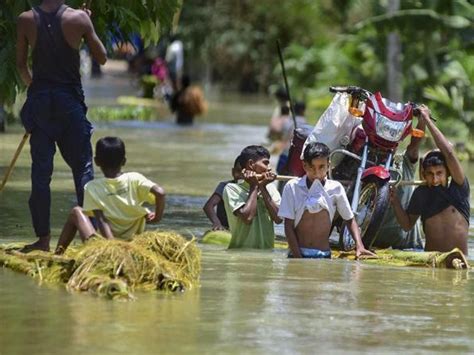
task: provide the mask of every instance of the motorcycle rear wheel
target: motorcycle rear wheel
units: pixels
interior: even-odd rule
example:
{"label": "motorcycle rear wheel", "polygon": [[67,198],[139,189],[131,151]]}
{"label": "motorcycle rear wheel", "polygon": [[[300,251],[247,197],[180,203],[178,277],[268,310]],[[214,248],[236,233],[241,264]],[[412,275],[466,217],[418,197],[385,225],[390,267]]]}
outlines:
{"label": "motorcycle rear wheel", "polygon": [[[375,240],[385,214],[389,206],[389,186],[388,181],[373,180],[368,182],[362,187],[358,203],[356,218],[357,223],[359,227],[362,240],[366,248],[370,248]],[[354,249],[355,243],[352,238],[346,225],[344,224],[340,231],[339,243],[341,249],[345,251]]]}

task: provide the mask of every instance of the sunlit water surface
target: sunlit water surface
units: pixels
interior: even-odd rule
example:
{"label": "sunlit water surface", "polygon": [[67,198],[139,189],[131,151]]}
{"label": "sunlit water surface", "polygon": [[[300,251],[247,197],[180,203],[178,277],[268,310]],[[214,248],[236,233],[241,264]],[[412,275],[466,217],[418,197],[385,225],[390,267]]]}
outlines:
{"label": "sunlit water surface", "polygon": [[[472,273],[467,271],[437,270],[373,266],[338,260],[288,260],[284,251],[266,252],[228,251],[219,247],[203,246],[201,287],[181,294],[139,293],[135,302],[111,302],[85,294],[70,294],[59,286],[39,285],[34,279],[0,268],[0,354],[33,353],[37,354],[148,353],[258,353],[279,352],[283,353],[366,352],[455,353],[474,352],[474,283]],[[164,187],[167,193],[167,206],[164,218],[159,228],[177,230],[187,236],[201,236],[210,225],[200,209],[219,181],[229,179],[233,159],[245,145],[265,142],[265,126],[199,123],[192,127],[178,127],[168,120],[148,124],[128,122],[96,127],[94,141],[105,135],[118,135],[125,141],[127,149],[126,171],[139,171]],[[0,195],[0,242],[34,240],[28,209],[29,179],[29,158],[26,147],[6,188]],[[53,178],[52,235],[57,238],[68,211],[74,204],[71,174],[58,155]],[[14,129],[0,137],[0,166],[7,166],[22,133]],[[470,254],[474,255],[473,233],[471,216]],[[466,166],[469,175],[474,182],[474,168]]]}

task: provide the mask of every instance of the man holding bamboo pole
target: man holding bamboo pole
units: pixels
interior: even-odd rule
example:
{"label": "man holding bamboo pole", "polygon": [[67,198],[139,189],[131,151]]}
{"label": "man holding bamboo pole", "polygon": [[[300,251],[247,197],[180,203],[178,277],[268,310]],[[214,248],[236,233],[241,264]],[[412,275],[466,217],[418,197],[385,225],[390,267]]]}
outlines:
{"label": "man holding bamboo pole", "polygon": [[[32,187],[29,204],[33,225],[38,241],[23,248],[22,252],[29,252],[33,250],[49,250],[50,232],[50,207],[51,203],[50,184],[53,168],[53,161],[57,145],[64,159],[72,170],[78,204],[82,206],[84,185],[93,178],[92,149],[90,141],[93,127],[87,119],[80,73],[79,49],[84,38],[94,59],[102,65],[106,62],[106,49],[96,34],[90,18],[91,12],[84,6],[80,11],[67,7],[64,0],[42,0],[39,6],[21,14],[18,19],[17,30],[17,67],[23,81],[28,87],[28,96],[21,113],[21,118],[26,131],[30,133],[30,149],[32,161],[31,181]],[[29,46],[32,50],[32,74],[27,66]]]}

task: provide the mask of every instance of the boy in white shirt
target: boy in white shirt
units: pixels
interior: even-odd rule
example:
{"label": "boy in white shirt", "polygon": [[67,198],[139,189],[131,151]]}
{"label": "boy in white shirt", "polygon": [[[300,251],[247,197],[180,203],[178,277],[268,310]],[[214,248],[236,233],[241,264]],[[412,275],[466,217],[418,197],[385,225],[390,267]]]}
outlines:
{"label": "boy in white shirt", "polygon": [[[84,242],[97,233],[88,217],[95,217],[100,235],[107,239],[119,238],[124,239],[130,239],[136,234],[143,232],[145,228],[145,223],[156,223],[160,221],[164,212],[165,200],[165,194],[162,188],[139,173],[134,172],[122,173],[121,169],[126,162],[125,153],[125,145],[119,137],[105,137],[98,140],[96,145],[95,162],[102,170],[104,177],[93,180],[87,183],[84,188],[84,203],[83,208],[78,206],[73,208],[62,230],[56,249],[55,254],[62,254],[74,238],[77,231]],[[155,204],[155,212],[151,212],[142,205],[146,202]]]}
{"label": "boy in white shirt", "polygon": [[361,239],[359,229],[344,189],[338,181],[327,179],[327,174],[329,167],[329,160],[330,150],[324,143],[312,142],[306,146],[303,155],[303,167],[306,173],[303,177],[290,180],[286,185],[284,189],[280,206],[278,216],[284,219],[285,232],[290,250],[289,257],[298,258],[331,258],[331,253],[329,242],[329,237],[333,218],[337,211],[347,223],[350,232],[356,243],[356,257],[363,255],[375,256],[372,252],[365,249]]}

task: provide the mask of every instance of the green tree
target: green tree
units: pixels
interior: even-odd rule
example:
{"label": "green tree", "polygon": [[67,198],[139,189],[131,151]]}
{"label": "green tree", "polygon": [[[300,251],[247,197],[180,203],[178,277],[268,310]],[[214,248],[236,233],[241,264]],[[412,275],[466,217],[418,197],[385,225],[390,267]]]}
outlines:
{"label": "green tree", "polygon": [[[112,1],[104,0],[90,0],[92,15],[92,20],[99,36],[105,43],[110,44],[113,38],[126,41],[131,34],[138,32],[147,44],[156,43],[163,32],[169,30],[173,23],[173,18],[181,6],[183,0],[116,0]],[[0,61],[2,65],[0,69],[0,108],[13,103],[18,93],[25,89],[16,70],[15,65],[16,21],[19,14],[38,4],[39,0],[3,0],[0,9]],[[65,3],[74,8],[79,8],[85,0],[70,0]],[[2,125],[1,120],[2,114],[0,111],[0,129]]]}

